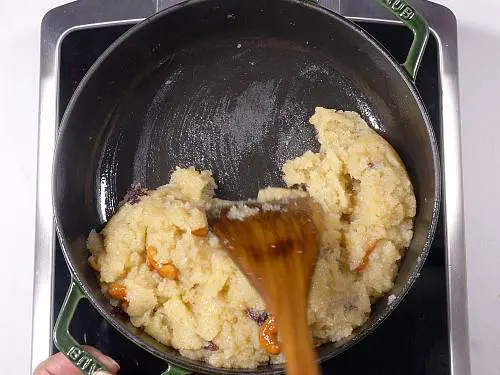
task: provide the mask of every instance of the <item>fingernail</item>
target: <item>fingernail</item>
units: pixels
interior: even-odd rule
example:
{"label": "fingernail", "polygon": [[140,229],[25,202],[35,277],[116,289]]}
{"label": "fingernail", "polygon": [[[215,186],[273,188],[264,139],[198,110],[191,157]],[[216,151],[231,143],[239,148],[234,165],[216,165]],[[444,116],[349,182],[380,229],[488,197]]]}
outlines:
{"label": "fingernail", "polygon": [[97,371],[96,371],[92,374],[95,375],[113,375],[107,371],[103,370],[99,370]]}
{"label": "fingernail", "polygon": [[120,366],[119,365],[115,360],[108,356],[106,356],[106,358],[110,363],[111,364],[118,369],[120,369]]}

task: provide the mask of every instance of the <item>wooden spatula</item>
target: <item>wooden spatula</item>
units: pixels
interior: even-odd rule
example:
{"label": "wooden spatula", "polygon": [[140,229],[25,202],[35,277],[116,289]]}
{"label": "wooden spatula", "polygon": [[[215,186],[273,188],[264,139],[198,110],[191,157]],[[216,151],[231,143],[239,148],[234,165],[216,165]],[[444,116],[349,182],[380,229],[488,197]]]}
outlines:
{"label": "wooden spatula", "polygon": [[210,220],[212,230],[218,237],[230,255],[264,299],[268,309],[275,318],[281,340],[281,344],[286,360],[286,369],[288,375],[314,375],[319,374],[316,357],[307,323],[307,305],[311,279],[318,253],[317,230],[312,216],[318,214],[310,199],[297,199],[281,205],[258,204],[254,203],[242,204],[221,210],[219,216]]}

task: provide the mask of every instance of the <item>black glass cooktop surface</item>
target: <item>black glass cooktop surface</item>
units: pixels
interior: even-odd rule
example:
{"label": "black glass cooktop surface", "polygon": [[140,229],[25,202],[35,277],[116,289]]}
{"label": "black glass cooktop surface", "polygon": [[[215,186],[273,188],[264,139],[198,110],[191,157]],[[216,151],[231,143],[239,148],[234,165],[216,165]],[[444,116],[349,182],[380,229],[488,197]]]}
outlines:
{"label": "black glass cooktop surface", "polygon": [[[347,351],[323,364],[322,369],[324,374],[352,375],[392,375],[441,375],[450,374],[449,349],[447,319],[445,256],[442,227],[440,222],[430,254],[413,288],[393,313],[376,331]],[[107,323],[92,307],[89,302],[85,301],[79,305],[71,326],[71,332],[79,342],[97,347],[120,363],[122,375],[159,374],[166,369],[166,363],[132,344]],[[59,108],[61,118],[71,96],[78,84],[97,57],[118,37],[130,27],[117,25],[74,31],[66,36],[61,46]],[[431,35],[416,84],[426,106],[439,142],[441,129],[438,54],[436,39]],[[387,48],[398,61],[403,61],[412,37],[411,33],[401,26],[364,22],[360,24]],[[70,275],[59,245],[56,240],[54,296],[54,317],[58,314],[70,282]]]}

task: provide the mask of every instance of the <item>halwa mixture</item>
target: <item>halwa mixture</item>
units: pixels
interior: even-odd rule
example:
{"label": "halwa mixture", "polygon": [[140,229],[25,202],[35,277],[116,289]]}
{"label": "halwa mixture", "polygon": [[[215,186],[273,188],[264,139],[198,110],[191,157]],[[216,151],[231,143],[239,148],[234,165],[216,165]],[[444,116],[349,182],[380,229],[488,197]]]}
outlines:
{"label": "halwa mixture", "polygon": [[[177,349],[183,356],[204,361],[213,366],[231,368],[254,368],[263,363],[281,363],[285,359],[277,352],[269,353],[259,344],[259,328],[270,319],[261,298],[223,249],[208,227],[206,212],[214,203],[215,184],[210,172],[177,168],[167,185],[149,191],[133,185],[119,210],[109,221],[101,233],[90,232],[87,245],[91,253],[89,263],[99,274],[103,292],[109,295],[111,303],[127,312],[133,325],[142,328],[159,342]],[[311,286],[308,311],[309,326],[316,344],[343,339],[366,321],[373,301],[391,289],[403,251],[410,243],[416,204],[412,186],[402,162],[392,147],[365,123],[357,113],[318,108],[309,121],[316,128],[321,148],[319,153],[309,152],[283,165],[283,177],[289,189],[269,187],[260,191],[257,200],[268,201],[290,197],[311,196],[323,209],[324,228],[320,240],[321,249]]]}

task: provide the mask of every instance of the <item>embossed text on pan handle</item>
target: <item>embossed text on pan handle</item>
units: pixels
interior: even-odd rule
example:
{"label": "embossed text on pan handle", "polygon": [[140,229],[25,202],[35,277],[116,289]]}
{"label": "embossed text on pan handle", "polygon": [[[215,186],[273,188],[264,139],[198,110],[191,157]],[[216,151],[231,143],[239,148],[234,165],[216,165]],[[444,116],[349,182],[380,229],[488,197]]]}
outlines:
{"label": "embossed text on pan handle", "polygon": [[[105,369],[105,367],[93,356],[80,345],[71,335],[69,331],[69,326],[78,305],[81,300],[87,297],[76,283],[72,281],[62,306],[57,320],[55,325],[53,334],[55,346],[85,375],[91,375],[99,369]],[[161,375],[187,375],[191,372],[168,364],[168,369]]]}
{"label": "embossed text on pan handle", "polygon": [[406,1],[400,0],[376,0],[389,10],[409,28],[412,30],[414,37],[405,62],[404,62],[403,66],[412,80],[415,81],[417,74],[425,49],[429,35],[429,28],[425,19],[410,5]]}
{"label": "embossed text on pan handle", "polygon": [[80,289],[75,282],[71,282],[69,289],[60,311],[58,318],[54,327],[53,337],[55,346],[85,375],[91,375],[99,369],[106,369],[103,365],[98,362],[96,358],[89,353],[82,347],[76,341],[69,332],[69,327],[75,311],[81,299],[85,298],[85,294]]}

